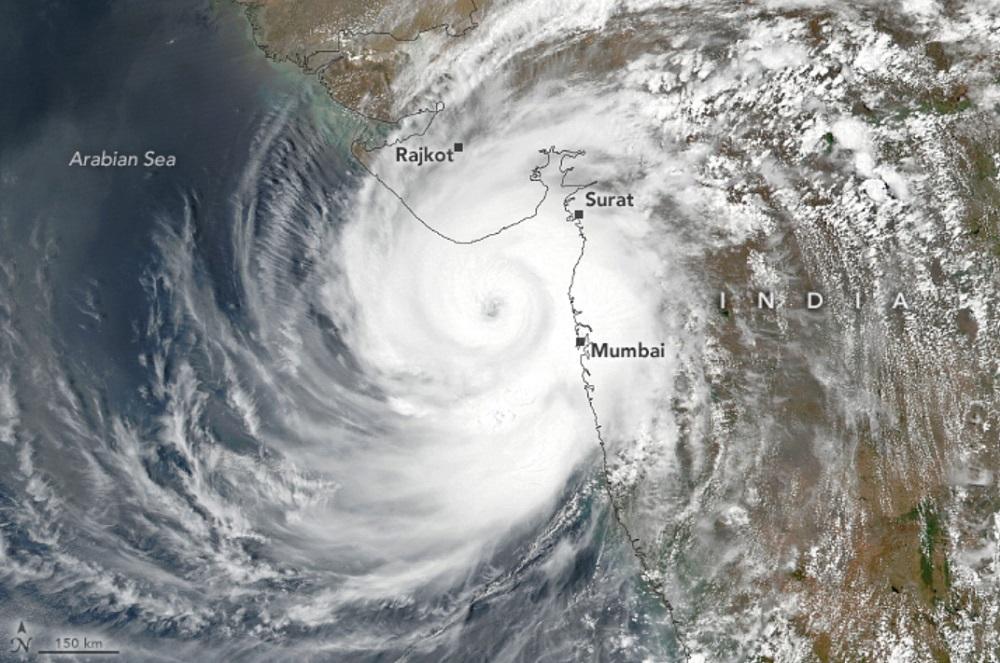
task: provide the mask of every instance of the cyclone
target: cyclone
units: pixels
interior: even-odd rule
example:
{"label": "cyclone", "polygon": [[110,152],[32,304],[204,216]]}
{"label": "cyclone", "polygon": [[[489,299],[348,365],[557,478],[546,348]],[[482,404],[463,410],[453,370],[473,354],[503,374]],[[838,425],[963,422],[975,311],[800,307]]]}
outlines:
{"label": "cyclone", "polygon": [[[659,334],[665,273],[649,227],[640,220],[576,219],[581,193],[597,179],[616,172],[621,155],[649,148],[643,132],[620,129],[595,145],[589,128],[617,102],[588,85],[572,92],[555,79],[525,92],[498,61],[496,75],[447,86],[448,73],[413,82],[414,98],[438,100],[375,139],[314,91],[292,93],[257,117],[242,168],[220,183],[221,195],[180,189],[153,212],[150,257],[136,267],[136,306],[123,313],[134,348],[119,405],[103,404],[95,372],[63,366],[56,311],[18,314],[6,334],[6,353],[30,353],[51,367],[44,375],[4,370],[2,434],[15,460],[8,481],[33,495],[31,510],[10,512],[15,534],[4,536],[9,581],[39,596],[38,614],[86,610],[136,656],[163,656],[154,639],[177,638],[176,661],[206,655],[254,661],[286,656],[359,660],[382,651],[437,660],[491,644],[492,610],[512,611],[538,579],[561,588],[555,594],[584,593],[568,612],[560,600],[539,599],[553,631],[509,641],[504,656],[517,657],[534,637],[553,638],[571,652],[585,641],[561,634],[561,623],[587,629],[586,614],[601,608],[621,623],[635,618],[628,606],[644,604],[650,630],[664,611],[610,559],[635,569],[636,560],[611,513],[599,429],[646,409],[631,389],[662,398],[664,375],[609,367],[596,389],[575,339],[595,329],[612,342]],[[394,162],[393,146],[436,142],[465,143],[460,167],[403,169]],[[102,284],[95,279],[82,296],[88,323],[102,330]],[[43,299],[60,291],[60,274],[35,281]],[[60,394],[41,412],[25,405],[44,392]],[[524,31],[515,21],[487,50]],[[608,407],[604,423],[595,418],[594,397]],[[77,490],[59,489],[79,471]],[[609,606],[601,586],[619,595]],[[31,324],[51,332],[28,334]]]}
{"label": "cyclone", "polygon": [[[288,119],[298,114],[297,101],[274,115],[260,134],[236,195],[228,254],[238,275],[239,313],[226,312],[198,272],[218,269],[196,260],[196,201],[188,201],[181,225],[166,224],[157,241],[162,267],[146,275],[150,295],[162,295],[166,312],[154,308],[146,327],[160,349],[174,343],[159,335],[180,327],[206,365],[221,367],[227,407],[269,460],[260,467],[214,449],[205,454],[187,441],[206,404],[199,388],[205,366],[181,364],[152,389],[169,403],[171,446],[195,471],[188,483],[198,500],[284,562],[237,564],[238,576],[287,577],[289,562],[308,568],[318,591],[289,603],[268,622],[275,628],[325,626],[385,603],[415,606],[433,596],[477,596],[507,576],[490,570],[499,556],[540,564],[538,546],[580,519],[580,501],[595,490],[588,480],[603,458],[592,392],[576,337],[599,323],[608,339],[659,331],[660,256],[640,247],[641,225],[622,239],[619,228],[587,230],[572,214],[579,193],[621,146],[613,141],[595,155],[545,144],[578,140],[595,109],[588,104],[566,114],[568,130],[554,132],[543,118],[553,110],[548,92],[525,112],[496,123],[496,135],[469,136],[462,170],[393,171],[391,145],[415,138],[404,130],[360,164],[352,187],[334,197],[304,177],[321,172],[326,145],[303,134]],[[665,388],[661,376],[612,369],[598,392],[611,422],[645,407],[632,396],[631,387]],[[364,626],[350,641],[333,641],[337,650],[363,649],[387,634]],[[243,476],[222,497],[211,486],[214,467]],[[418,135],[424,141],[457,129],[436,116]],[[482,92],[465,88],[447,105],[456,116]],[[441,617],[424,616],[428,624],[414,635],[423,639],[443,629]],[[142,360],[154,368],[170,364],[170,356],[156,354]],[[602,247],[585,252],[589,235],[605,238]],[[518,141],[497,138],[517,129]]]}

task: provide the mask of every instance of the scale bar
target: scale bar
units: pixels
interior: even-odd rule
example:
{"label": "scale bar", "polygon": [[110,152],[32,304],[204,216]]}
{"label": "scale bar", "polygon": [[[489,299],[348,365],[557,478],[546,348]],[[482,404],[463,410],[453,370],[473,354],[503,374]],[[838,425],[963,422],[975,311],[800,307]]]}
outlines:
{"label": "scale bar", "polygon": [[115,655],[121,654],[119,650],[39,650],[37,653],[40,655]]}

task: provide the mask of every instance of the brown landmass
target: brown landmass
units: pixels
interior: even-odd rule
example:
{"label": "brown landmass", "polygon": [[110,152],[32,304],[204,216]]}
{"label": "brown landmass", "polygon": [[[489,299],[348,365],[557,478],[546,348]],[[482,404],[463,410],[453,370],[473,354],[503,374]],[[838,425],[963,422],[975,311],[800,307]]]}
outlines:
{"label": "brown landmass", "polygon": [[410,60],[408,50],[422,34],[434,31],[449,37],[459,37],[475,26],[483,4],[470,0],[448,0],[430,3],[411,3],[388,0],[376,0],[369,2],[345,2],[338,0],[236,0],[244,7],[257,43],[270,58],[291,62],[311,73],[316,73],[335,102],[372,119],[392,123],[415,109],[407,108],[398,98],[394,86],[397,76]]}

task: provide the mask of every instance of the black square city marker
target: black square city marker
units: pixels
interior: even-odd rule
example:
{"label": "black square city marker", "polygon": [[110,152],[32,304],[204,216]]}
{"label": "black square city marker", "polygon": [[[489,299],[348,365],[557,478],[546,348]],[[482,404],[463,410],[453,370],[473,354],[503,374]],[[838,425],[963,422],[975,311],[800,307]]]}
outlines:
{"label": "black square city marker", "polygon": [[585,337],[578,337],[580,336],[576,337],[576,347],[579,348],[584,346],[586,341]]}
{"label": "black square city marker", "polygon": [[455,142],[453,146],[453,151],[456,152],[462,152],[464,148],[463,143],[459,142]]}
{"label": "black square city marker", "polygon": [[574,218],[577,219],[582,219],[584,215],[584,214],[583,210],[575,210],[574,213]]}

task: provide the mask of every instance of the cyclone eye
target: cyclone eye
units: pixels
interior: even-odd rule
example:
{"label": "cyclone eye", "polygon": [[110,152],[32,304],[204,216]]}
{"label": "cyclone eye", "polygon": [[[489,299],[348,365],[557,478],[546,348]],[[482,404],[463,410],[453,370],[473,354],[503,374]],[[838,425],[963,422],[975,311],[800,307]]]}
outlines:
{"label": "cyclone eye", "polygon": [[481,312],[484,318],[491,320],[495,320],[499,318],[502,313],[505,303],[503,299],[499,297],[492,296],[484,299],[481,303]]}

